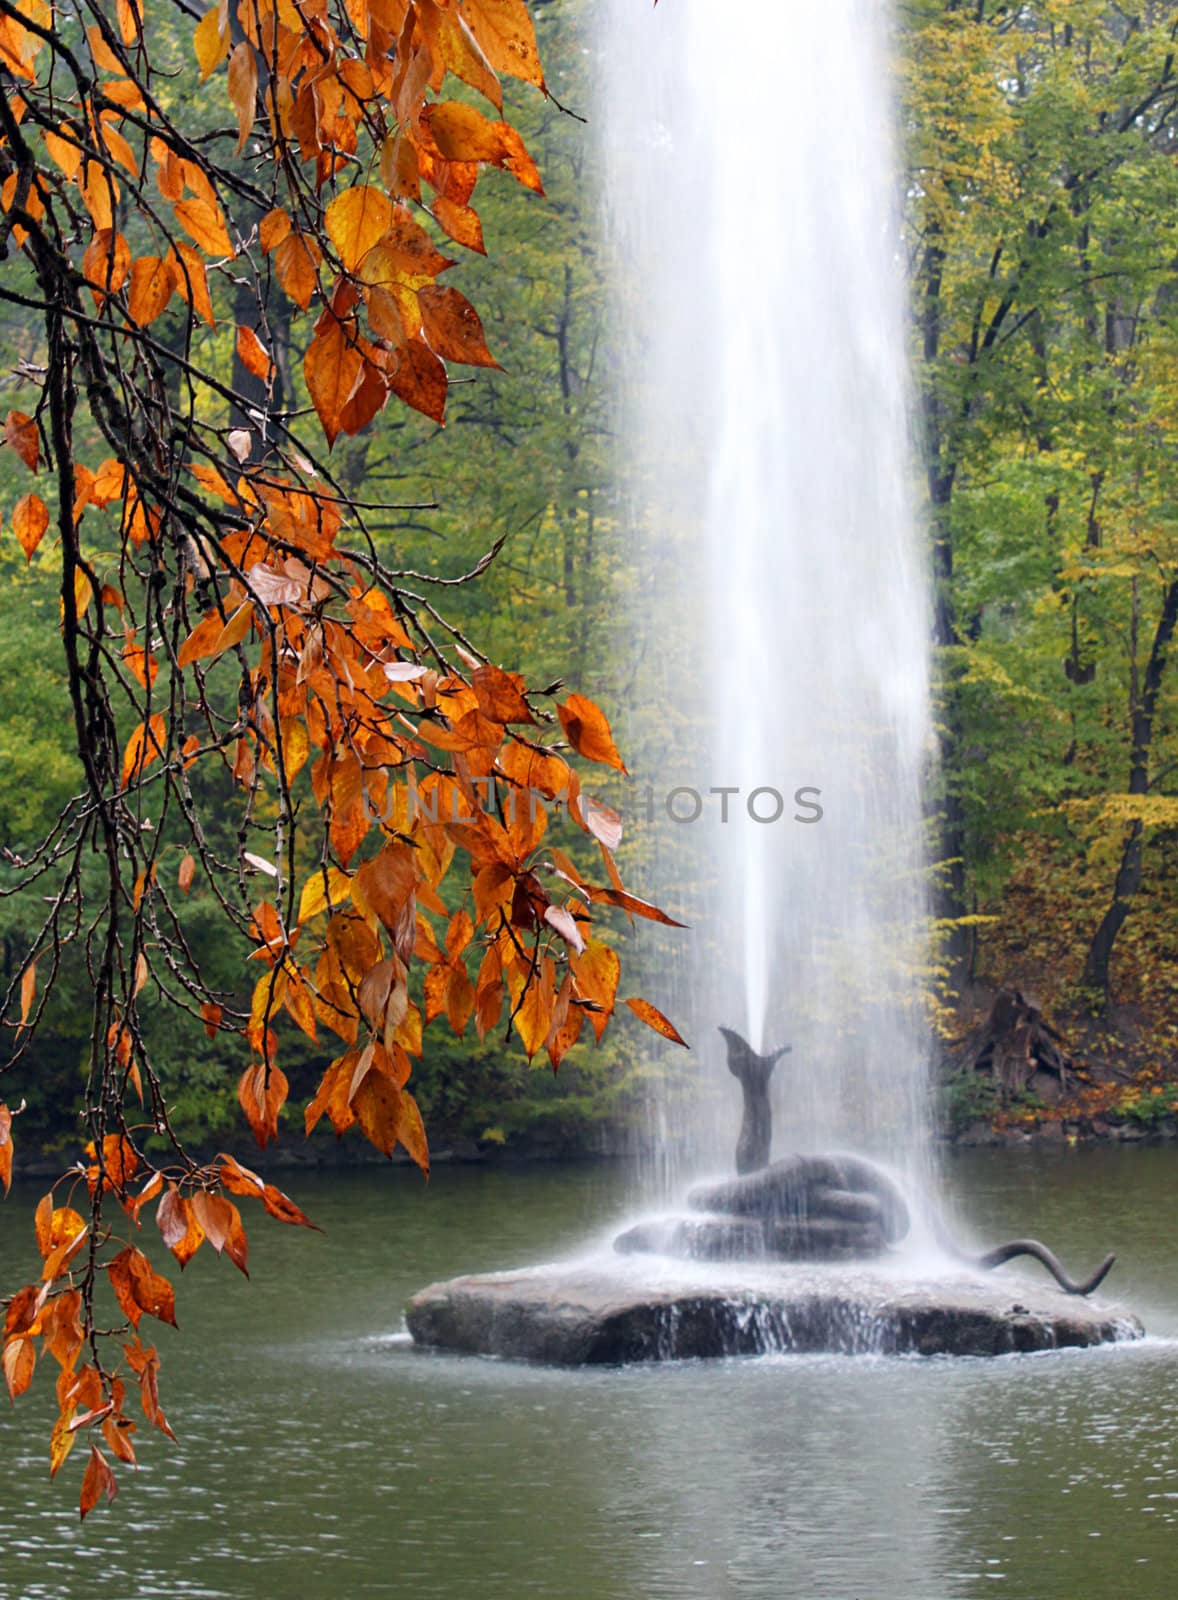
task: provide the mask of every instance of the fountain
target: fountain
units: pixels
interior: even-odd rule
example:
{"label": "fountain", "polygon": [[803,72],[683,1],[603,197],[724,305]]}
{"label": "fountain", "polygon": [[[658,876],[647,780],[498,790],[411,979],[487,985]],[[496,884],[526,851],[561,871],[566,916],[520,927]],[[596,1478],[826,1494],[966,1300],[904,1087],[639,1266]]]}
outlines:
{"label": "fountain", "polygon": [[[1142,1337],[1141,1323],[1122,1309],[1074,1303],[1101,1285],[1115,1259],[1109,1255],[1087,1279],[1077,1283],[1048,1248],[1032,1238],[1009,1241],[980,1256],[970,1256],[953,1245],[943,1224],[936,1228],[947,1257],[936,1277],[914,1277],[897,1249],[910,1230],[910,1207],[897,1181],[877,1163],[852,1154],[794,1156],[770,1164],[771,1120],[761,1104],[775,1057],[758,1056],[735,1031],[724,1029],[731,1063],[745,1094],[737,1178],[699,1186],[689,1194],[687,1215],[643,1219],[616,1236],[612,1261],[598,1252],[581,1261],[452,1280],[421,1291],[407,1308],[407,1326],[418,1344],[465,1353],[504,1356],[557,1365],[582,1365],[788,1351],[832,1351],[846,1353],[986,1355],[1085,1346]],[[982,1283],[978,1275],[1019,1256],[1032,1256],[1048,1268],[1063,1293],[1020,1283],[1017,1299],[1006,1285]],[[766,1154],[764,1163],[748,1164],[750,1125]]]}
{"label": "fountain", "polygon": [[[1085,1301],[1112,1261],[1078,1284],[1037,1240],[1016,1240],[970,1257],[939,1220],[928,1138],[927,926],[923,788],[932,745],[928,699],[929,608],[920,528],[911,508],[904,314],[886,66],[887,7],[865,0],[833,0],[822,6],[747,0],[737,19],[708,0],[607,0],[600,112],[622,331],[619,392],[636,586],[629,634],[659,726],[632,710],[628,739],[666,804],[649,808],[645,882],[694,927],[686,948],[659,949],[646,986],[701,1049],[696,1091],[660,1108],[664,1155],[661,1207],[579,1261],[431,1285],[408,1308],[408,1328],[421,1345],[564,1364],[785,1349],[978,1354],[1090,1344],[1141,1334],[1131,1315]],[[744,1101],[734,1180],[714,1178],[727,1079],[710,1044],[719,1023]],[[987,1274],[1016,1254],[1036,1256],[1060,1287]],[[796,1153],[771,1162],[774,1110]]]}

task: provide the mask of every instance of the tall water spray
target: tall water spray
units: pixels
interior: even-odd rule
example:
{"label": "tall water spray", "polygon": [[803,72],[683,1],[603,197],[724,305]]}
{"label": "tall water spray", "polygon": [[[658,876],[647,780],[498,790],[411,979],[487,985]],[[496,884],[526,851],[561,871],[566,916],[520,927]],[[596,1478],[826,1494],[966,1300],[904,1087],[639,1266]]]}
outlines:
{"label": "tall water spray", "polygon": [[608,0],[599,110],[622,328],[617,373],[627,515],[633,531],[634,579],[626,631],[639,709],[625,733],[651,791],[634,809],[644,842],[643,880],[694,932],[661,948],[646,991],[667,1004],[706,1066],[686,1128],[664,1107],[668,1135],[691,1167],[730,1159],[724,1109],[738,1102],[715,1025],[725,1022],[765,1048],[793,1044],[775,1077],[776,1151],[836,1141],[919,1165],[924,1140],[927,1032],[921,1000],[927,934],[921,778],[928,755],[928,602],[920,533],[912,510],[897,166],[888,78],[888,14],[882,0],[745,0],[725,7],[709,0]]}

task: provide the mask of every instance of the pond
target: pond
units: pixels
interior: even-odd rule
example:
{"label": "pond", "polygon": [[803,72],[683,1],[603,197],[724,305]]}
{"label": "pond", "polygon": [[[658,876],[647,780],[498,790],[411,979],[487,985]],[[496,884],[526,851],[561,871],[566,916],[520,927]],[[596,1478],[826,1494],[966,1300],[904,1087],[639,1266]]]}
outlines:
{"label": "pond", "polygon": [[[202,1251],[178,1286],[179,1336],[160,1330],[163,1403],[181,1442],[139,1432],[141,1471],[121,1474],[120,1498],[78,1526],[79,1450],[53,1486],[47,1481],[48,1374],[44,1369],[0,1431],[0,1596],[7,1600],[114,1600],[158,1596],[238,1600],[341,1600],[405,1592],[423,1600],[715,1600],[732,1595],[819,1600],[943,1600],[996,1594],[1035,1600],[1130,1594],[1137,1600],[1172,1595],[1178,1500],[1178,1255],[1174,1229],[1178,1150],[1155,1148],[1061,1153],[969,1152],[952,1160],[950,1184],[981,1238],[1035,1231],[1080,1268],[1113,1247],[1120,1253],[1109,1287],[1141,1313],[1152,1337],[1140,1346],[982,1361],[786,1358],[569,1373],[421,1354],[396,1335],[407,1296],[438,1277],[550,1258],[627,1215],[633,1175],[617,1168],[440,1171],[428,1187],[397,1168],[280,1179],[327,1232],[315,1236],[258,1218],[250,1232],[252,1281]],[[0,1282],[13,1287],[30,1273],[32,1184],[0,1209]]]}

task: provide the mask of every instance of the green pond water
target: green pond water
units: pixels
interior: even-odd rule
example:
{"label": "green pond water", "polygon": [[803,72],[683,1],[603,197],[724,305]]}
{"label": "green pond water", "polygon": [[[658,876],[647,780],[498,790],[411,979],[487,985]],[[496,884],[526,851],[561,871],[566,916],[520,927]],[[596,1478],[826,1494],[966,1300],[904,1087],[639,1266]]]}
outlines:
{"label": "green pond water", "polygon": [[[1061,1153],[975,1152],[950,1163],[949,1184],[980,1239],[1035,1231],[1079,1271],[1113,1247],[1121,1257],[1107,1288],[1142,1314],[1152,1337],[1140,1346],[982,1361],[786,1358],[569,1373],[421,1354],[397,1336],[407,1296],[436,1277],[549,1259],[617,1226],[632,1208],[633,1174],[610,1167],[510,1172],[441,1170],[428,1188],[399,1168],[320,1176],[276,1175],[327,1231],[322,1237],[257,1218],[250,1232],[252,1281],[202,1251],[178,1291],[179,1336],[161,1328],[163,1402],[181,1443],[140,1431],[141,1471],[122,1473],[120,1498],[78,1526],[80,1448],[51,1486],[46,1466],[50,1371],[0,1423],[0,1595],[5,1600],[124,1600],[158,1596],[238,1600],[330,1600],[402,1594],[424,1600],[718,1600],[726,1596],[827,1600],[941,1600],[996,1595],[1033,1600],[1172,1597],[1178,1587],[1178,1149]],[[40,1187],[26,1186],[0,1207],[0,1282],[10,1289],[32,1275],[31,1211]]]}

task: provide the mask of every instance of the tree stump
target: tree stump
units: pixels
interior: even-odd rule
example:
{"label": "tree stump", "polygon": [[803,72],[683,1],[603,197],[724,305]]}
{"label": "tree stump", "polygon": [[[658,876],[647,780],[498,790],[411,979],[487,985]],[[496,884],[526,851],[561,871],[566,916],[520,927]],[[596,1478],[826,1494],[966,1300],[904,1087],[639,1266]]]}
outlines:
{"label": "tree stump", "polygon": [[1005,987],[998,990],[986,1019],[965,1039],[960,1060],[962,1069],[989,1073],[1002,1100],[1006,1101],[1025,1092],[1036,1072],[1054,1075],[1058,1080],[1061,1094],[1068,1090],[1072,1060],[1064,1048],[1062,1035],[1046,1021],[1038,1002],[1018,989]]}

